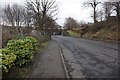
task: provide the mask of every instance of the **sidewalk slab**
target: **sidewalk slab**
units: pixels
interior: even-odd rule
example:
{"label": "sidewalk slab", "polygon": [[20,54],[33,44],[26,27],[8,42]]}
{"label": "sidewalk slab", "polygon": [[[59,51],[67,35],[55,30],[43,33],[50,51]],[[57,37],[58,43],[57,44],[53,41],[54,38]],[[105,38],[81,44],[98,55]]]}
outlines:
{"label": "sidewalk slab", "polygon": [[43,54],[42,57],[38,63],[35,67],[32,73],[30,74],[28,78],[65,78],[66,77],[65,74],[63,66],[60,55],[60,51],[59,50],[60,48],[58,44],[53,39],[49,44],[47,49],[46,50]]}

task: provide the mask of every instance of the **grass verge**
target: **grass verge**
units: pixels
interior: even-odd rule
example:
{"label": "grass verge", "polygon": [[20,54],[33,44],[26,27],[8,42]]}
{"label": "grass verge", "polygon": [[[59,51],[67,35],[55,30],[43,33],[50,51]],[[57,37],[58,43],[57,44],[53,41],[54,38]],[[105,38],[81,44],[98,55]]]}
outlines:
{"label": "grass verge", "polygon": [[76,37],[80,37],[80,34],[75,32],[71,30],[68,30],[70,31],[66,31],[71,35],[69,36]]}

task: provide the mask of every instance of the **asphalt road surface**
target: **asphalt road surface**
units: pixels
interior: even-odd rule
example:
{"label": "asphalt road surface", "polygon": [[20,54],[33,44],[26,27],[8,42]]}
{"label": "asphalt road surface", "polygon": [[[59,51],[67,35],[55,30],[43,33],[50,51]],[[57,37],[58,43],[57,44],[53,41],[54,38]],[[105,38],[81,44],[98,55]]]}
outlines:
{"label": "asphalt road surface", "polygon": [[77,62],[82,68],[82,72],[85,76],[87,78],[118,78],[119,75],[118,72],[118,44],[111,44],[98,41],[89,40],[78,38],[69,37],[61,36],[53,36],[53,40],[54,39],[59,43],[63,45],[70,51],[71,51],[75,58]]}

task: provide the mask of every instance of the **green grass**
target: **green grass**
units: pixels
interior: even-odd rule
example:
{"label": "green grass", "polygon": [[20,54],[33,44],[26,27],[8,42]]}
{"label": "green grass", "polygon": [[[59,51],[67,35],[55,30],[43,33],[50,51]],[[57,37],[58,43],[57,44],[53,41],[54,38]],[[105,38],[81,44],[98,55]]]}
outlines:
{"label": "green grass", "polygon": [[71,30],[68,30],[70,31],[66,31],[71,35],[69,36],[76,37],[80,37],[80,34],[75,32]]}

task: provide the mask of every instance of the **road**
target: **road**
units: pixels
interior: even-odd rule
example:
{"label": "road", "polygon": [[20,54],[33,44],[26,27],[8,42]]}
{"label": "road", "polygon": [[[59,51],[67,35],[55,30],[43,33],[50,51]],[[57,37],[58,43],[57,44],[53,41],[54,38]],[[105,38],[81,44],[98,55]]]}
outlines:
{"label": "road", "polygon": [[82,72],[85,76],[87,78],[117,78],[118,76],[118,45],[116,44],[111,44],[98,41],[89,40],[78,38],[69,37],[61,36],[53,36],[53,39],[57,41],[60,44],[64,45],[66,49],[67,48],[70,52],[71,51],[78,64],[82,67]]}

